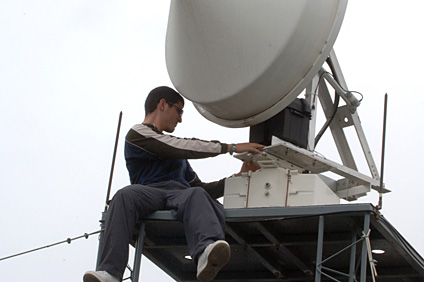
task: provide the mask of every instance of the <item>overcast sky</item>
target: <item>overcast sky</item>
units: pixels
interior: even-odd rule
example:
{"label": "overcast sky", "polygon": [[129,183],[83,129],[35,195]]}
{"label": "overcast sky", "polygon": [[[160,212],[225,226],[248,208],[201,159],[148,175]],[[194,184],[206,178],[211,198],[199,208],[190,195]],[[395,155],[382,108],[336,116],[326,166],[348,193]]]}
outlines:
{"label": "overcast sky", "polygon": [[[170,1],[143,1],[137,0],[101,1],[13,0],[0,3],[0,234],[0,258],[97,230],[106,195],[119,112],[124,111],[112,193],[129,183],[123,155],[124,136],[131,126],[142,121],[144,115],[143,106],[146,95],[152,88],[161,85],[172,86],[166,70],[164,53],[167,19]],[[389,94],[385,181],[387,188],[394,192],[384,196],[382,213],[420,254],[424,255],[424,243],[422,239],[424,205],[422,204],[424,183],[422,176],[424,155],[421,147],[423,126],[421,121],[424,98],[422,87],[424,65],[422,31],[424,24],[423,13],[424,1],[350,0],[341,31],[334,47],[350,90],[357,90],[365,96],[358,111],[375,160],[380,163],[381,139],[384,93]],[[97,254],[97,235],[87,240],[83,239],[0,262],[0,276],[2,281],[80,281],[84,272],[94,268]],[[180,136],[220,140],[227,143],[247,141],[249,129],[227,129],[207,121],[187,102],[183,122],[173,134]],[[210,181],[230,175],[239,169],[240,162],[227,155],[191,163],[203,180]],[[174,281],[144,258],[141,276],[145,281]],[[335,147],[327,133],[316,150],[323,154],[332,157]],[[377,204],[378,195],[374,192],[360,201]],[[367,174],[366,166],[360,162],[360,169]]]}

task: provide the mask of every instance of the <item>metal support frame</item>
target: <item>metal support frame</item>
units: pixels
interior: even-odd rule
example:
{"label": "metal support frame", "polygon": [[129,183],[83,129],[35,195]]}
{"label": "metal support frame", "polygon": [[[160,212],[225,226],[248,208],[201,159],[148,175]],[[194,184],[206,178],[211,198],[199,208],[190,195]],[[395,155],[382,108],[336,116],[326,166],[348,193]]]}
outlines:
{"label": "metal support frame", "polygon": [[[316,129],[318,100],[328,121],[333,114],[334,103],[329,92],[328,85],[330,85],[340,97],[344,100],[346,104],[338,107],[334,118],[329,126],[335,144],[343,166],[357,172],[358,170],[355,159],[350,148],[348,139],[345,134],[344,129],[351,126],[354,127],[372,178],[377,181],[381,180],[362,127],[357,110],[356,110],[360,103],[350,91],[349,91],[334,50],[331,50],[329,57],[331,58],[333,75],[322,69],[317,73],[305,90],[305,97],[311,106],[311,119],[309,124],[308,147],[309,151],[315,151],[315,139]],[[359,197],[366,195],[368,187],[364,187],[348,177],[337,183],[339,197],[348,200],[355,200]]]}
{"label": "metal support frame", "polygon": [[316,74],[312,80],[312,81],[307,87],[305,93],[305,99],[307,100],[311,107],[311,118],[309,123],[308,140],[308,144],[307,149],[311,151],[315,151],[315,142],[314,142],[316,130],[317,112],[318,101],[317,96],[318,96],[317,91],[320,79],[319,74]]}
{"label": "metal support frame", "polygon": [[[322,282],[322,275],[327,279],[335,281],[341,281],[334,277],[334,275],[347,278],[349,282],[366,282],[367,274],[367,265],[369,262],[370,244],[366,242],[370,229],[370,219],[372,211],[364,212],[363,217],[363,226],[362,230],[356,230],[352,229],[351,243],[325,258],[323,256],[324,250],[325,222],[325,218],[337,211],[338,206],[332,206],[333,213],[319,215],[318,220],[317,245],[315,269],[315,282]],[[270,261],[260,253],[256,251],[254,245],[250,246],[243,236],[230,226],[226,226],[226,233],[232,237],[238,244],[242,245],[255,257],[278,279],[284,279],[284,272],[282,272],[281,266]],[[312,275],[312,268],[308,266],[303,262],[291,254],[275,236],[259,222],[255,224],[256,229],[268,239],[270,243],[278,247],[279,251],[291,261],[308,276]],[[248,220],[252,220],[257,217],[261,217],[265,216],[271,219],[275,216],[274,211],[278,212],[279,208],[268,208],[266,209],[256,209],[226,210],[226,216],[230,218],[228,222],[237,222],[237,218],[242,221]],[[139,282],[140,265],[146,233],[146,226],[143,221],[139,230],[139,235],[135,247],[134,269],[130,279],[134,282]],[[325,266],[326,263],[339,255],[350,250],[350,256],[348,270],[348,274]],[[162,212],[158,212],[149,217],[158,220],[174,221],[175,219],[170,213]],[[300,211],[306,215],[309,213],[306,211],[315,207],[301,207],[295,208],[291,207],[285,211],[293,211],[295,215]],[[363,242],[359,259],[360,270],[356,268],[357,244]],[[358,236],[360,232],[363,236]],[[359,274],[359,280],[356,279]],[[253,214],[253,218],[249,214]],[[292,260],[293,256],[296,260]]]}
{"label": "metal support frame", "polygon": [[278,249],[280,253],[294,264],[300,269],[301,269],[306,276],[311,277],[313,276],[313,268],[309,266],[295,255],[286,247],[268,230],[264,227],[262,223],[256,223],[255,225],[257,230],[259,230],[261,234],[263,234],[270,242],[276,246],[278,246]]}
{"label": "metal support frame", "polygon": [[[336,274],[340,276],[347,277],[349,282],[357,281],[356,278],[357,273],[355,272],[356,266],[355,260],[356,254],[356,245],[362,241],[362,247],[360,259],[360,282],[366,282],[367,272],[368,253],[372,250],[369,250],[370,245],[366,241],[367,239],[365,235],[358,240],[356,239],[357,237],[356,233],[352,233],[352,243],[339,251],[335,253],[324,259],[323,260],[324,224],[324,217],[326,216],[320,215],[319,220],[317,246],[316,268],[315,277],[315,282],[321,282],[321,276],[325,276],[325,277],[334,281],[341,281],[331,276],[328,272]],[[340,254],[349,250],[351,251],[350,258],[349,269],[349,273],[344,273],[324,266],[323,264],[328,261]],[[363,234],[369,234],[370,228],[370,214],[366,213],[364,217]]]}
{"label": "metal support frame", "polygon": [[[336,146],[343,165],[352,169],[357,170],[357,167],[346,136],[340,123],[335,121],[340,121],[340,117],[338,114],[330,125],[330,129]],[[321,80],[319,84],[319,100],[327,120],[330,116],[333,103],[329,91],[326,84],[324,80]]]}
{"label": "metal support frame", "polygon": [[352,238],[351,253],[350,258],[349,277],[349,282],[352,282],[357,281],[355,277],[356,265],[356,259],[355,261],[356,255],[356,244],[355,244],[357,236],[356,233],[352,232]]}
{"label": "metal support frame", "polygon": [[[365,134],[362,127],[357,111],[352,113],[352,120],[360,142],[362,147],[362,149],[369,167],[370,171],[374,179],[379,179],[377,168],[375,163],[368,143],[365,137]],[[335,66],[338,77],[339,78],[341,87],[345,89],[348,89],[346,82],[342,73],[341,68],[337,59],[334,49],[330,53],[330,57],[331,57]]]}
{"label": "metal support frame", "polygon": [[276,277],[279,278],[284,279],[284,274],[283,276],[278,265],[273,264],[266,259],[253,248],[247,244],[247,243],[243,238],[243,237],[238,234],[233,229],[228,226],[226,226],[226,232],[232,236],[240,245],[245,245],[248,251],[248,252],[252,253],[256,258],[260,260],[263,265]]}
{"label": "metal support frame", "polygon": [[[327,82],[334,87],[336,91],[345,101],[348,106],[339,108],[338,118],[339,122],[332,122],[330,127],[337,146],[338,145],[339,153],[345,165],[356,170],[356,166],[350,151],[346,137],[342,129],[349,126],[354,126],[371,174],[374,179],[379,179],[379,174],[368,143],[360,121],[358,113],[356,109],[359,104],[359,102],[351,96],[347,90],[348,88],[334,50],[329,53],[334,66],[335,75],[338,77],[339,83],[338,83],[329,75],[325,75],[324,77]],[[319,87],[319,93],[320,101],[325,103],[328,107],[328,90],[322,88],[324,83],[322,80]],[[326,101],[320,99],[325,97],[326,97]],[[347,144],[342,147],[341,144]]]}
{"label": "metal support frame", "polygon": [[[362,282],[366,282],[367,259],[367,257],[368,253],[366,241],[364,237],[361,238],[364,238],[362,245],[361,258],[361,270],[360,281]],[[365,234],[369,234],[370,226],[369,228],[370,222],[370,216],[369,214],[365,214],[364,218],[364,222],[363,233]]]}
{"label": "metal support frame", "polygon": [[134,263],[133,272],[132,270],[131,279],[134,282],[138,282],[139,278],[141,263],[143,248],[145,235],[146,235],[145,227],[145,223],[146,222],[142,221],[139,230],[139,234],[138,239],[135,246]]}
{"label": "metal support frame", "polygon": [[318,235],[317,248],[316,270],[315,275],[315,282],[321,282],[322,264],[323,242],[324,236],[324,216],[320,216],[319,219]]}
{"label": "metal support frame", "polygon": [[103,240],[105,225],[106,217],[107,213],[106,212],[102,212],[102,216],[100,221],[100,227],[102,231],[99,235],[99,241],[97,257],[96,264],[96,270],[98,269],[100,262],[100,258],[104,248]]}

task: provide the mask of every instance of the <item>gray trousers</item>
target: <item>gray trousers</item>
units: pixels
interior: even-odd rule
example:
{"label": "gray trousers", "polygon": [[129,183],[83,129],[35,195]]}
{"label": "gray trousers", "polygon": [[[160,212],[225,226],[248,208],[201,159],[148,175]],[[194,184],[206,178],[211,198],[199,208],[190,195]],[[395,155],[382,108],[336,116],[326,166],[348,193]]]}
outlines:
{"label": "gray trousers", "polygon": [[103,238],[103,249],[97,270],[104,270],[117,277],[122,277],[128,261],[129,245],[135,231],[137,221],[143,217],[159,210],[171,210],[174,216],[183,223],[187,242],[191,256],[196,263],[199,256],[207,245],[217,240],[223,240],[225,236],[225,218],[223,206],[217,201],[211,198],[207,192],[201,187],[187,187],[176,181],[168,181],[147,186],[136,184],[122,188],[114,195],[107,213]]}

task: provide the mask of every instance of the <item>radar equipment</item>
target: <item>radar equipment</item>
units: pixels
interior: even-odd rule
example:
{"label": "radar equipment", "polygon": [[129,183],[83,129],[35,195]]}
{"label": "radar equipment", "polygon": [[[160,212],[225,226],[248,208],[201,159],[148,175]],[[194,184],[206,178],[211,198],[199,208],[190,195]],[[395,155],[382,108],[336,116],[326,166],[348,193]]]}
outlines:
{"label": "radar equipment", "polygon": [[[372,189],[385,193],[389,190],[380,189],[379,175],[358,116],[357,108],[361,102],[347,86],[334,51],[333,46],[341,26],[348,0],[334,0],[313,1],[309,0],[267,1],[266,5],[260,1],[249,0],[241,1],[202,1],[188,0],[171,2],[166,42],[166,61],[170,77],[174,85],[184,97],[193,102],[198,111],[206,118],[215,123],[228,127],[242,127],[258,125],[273,118],[305,91],[305,97],[310,106],[311,118],[308,131],[300,133],[307,136],[307,146],[300,148],[294,145],[291,139],[287,140],[274,138],[272,145],[266,148],[262,155],[238,155],[239,160],[255,162],[264,170],[274,169],[275,174],[285,173],[285,179],[294,173],[302,177],[311,178],[310,174],[315,174],[320,186],[328,186],[328,199],[296,201],[299,205],[335,203],[334,194],[339,198],[351,201],[365,195]],[[250,182],[263,173],[255,172],[237,180],[229,179],[226,184],[225,208],[248,207],[247,200],[252,189],[263,189],[251,187]],[[351,125],[355,128],[372,176],[360,173],[343,130]],[[315,152],[315,147],[328,126],[332,133],[342,164],[331,161]],[[318,100],[327,119],[323,128],[315,137],[317,118]],[[285,184],[278,189],[290,190],[301,198],[302,187],[294,187]],[[335,181],[321,174],[328,171],[334,172],[342,177]],[[264,206],[289,204],[288,198],[278,203],[265,201]],[[327,84],[335,90],[336,95],[333,104]],[[266,199],[273,197],[272,190],[265,189]],[[325,61],[330,65],[331,73],[322,68]],[[263,187],[269,180],[263,179],[256,185]],[[323,193],[310,189],[304,193]],[[345,105],[339,106],[340,97]]]}
{"label": "radar equipment", "polygon": [[[244,161],[257,163],[261,168],[261,170],[270,169],[269,163],[274,162],[276,167],[285,168],[285,171],[274,169],[275,173],[279,174],[283,173],[292,180],[293,174],[298,178],[310,179],[312,174],[316,175],[314,182],[297,181],[282,181],[279,189],[286,190],[286,197],[277,202],[268,200],[279,195],[262,188],[269,180],[268,173],[265,179],[252,181],[252,178],[258,178],[262,173],[255,173],[239,178],[238,181],[229,178],[226,182],[227,186],[236,186],[240,188],[226,187],[226,194],[224,200],[224,207],[229,208],[258,207],[258,200],[254,198],[255,205],[249,205],[252,201],[251,196],[258,197],[257,189],[264,190],[261,196],[263,202],[261,206],[281,206],[331,204],[337,203],[334,198],[324,187],[325,185],[341,199],[352,201],[364,196],[372,189],[376,190],[380,193],[390,192],[381,186],[379,175],[359,118],[357,108],[360,104],[359,100],[349,91],[340,68],[335,52],[331,50],[329,58],[333,75],[321,68],[305,91],[307,100],[311,106],[311,119],[309,125],[308,148],[301,148],[283,140],[274,137],[271,146],[265,148],[262,155],[241,154],[235,156]],[[318,99],[327,118],[330,129],[341,160],[342,164],[330,160],[315,152],[316,141],[315,132],[318,104]],[[350,126],[354,127],[370,171],[371,177],[358,171],[354,156],[351,151],[344,129]],[[328,90],[327,83],[334,88],[336,94],[346,103],[334,109],[336,101],[333,103]],[[340,176],[340,179],[335,180],[321,174],[325,172],[332,172]]]}

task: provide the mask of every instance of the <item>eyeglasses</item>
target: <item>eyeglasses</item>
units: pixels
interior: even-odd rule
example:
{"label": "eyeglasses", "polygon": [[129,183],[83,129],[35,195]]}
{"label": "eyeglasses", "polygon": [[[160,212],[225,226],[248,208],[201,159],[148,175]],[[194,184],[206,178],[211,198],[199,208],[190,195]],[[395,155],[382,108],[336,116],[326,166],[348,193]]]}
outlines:
{"label": "eyeglasses", "polygon": [[168,102],[167,102],[171,108],[172,107],[175,106],[176,109],[180,117],[182,117],[183,113],[184,113],[183,109],[179,107],[172,103]]}

